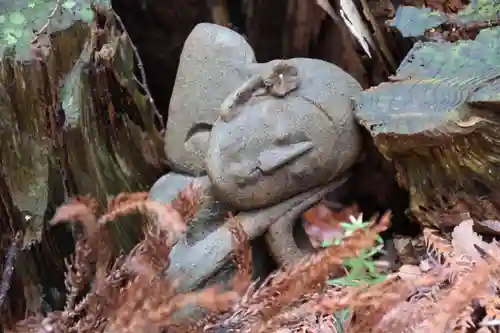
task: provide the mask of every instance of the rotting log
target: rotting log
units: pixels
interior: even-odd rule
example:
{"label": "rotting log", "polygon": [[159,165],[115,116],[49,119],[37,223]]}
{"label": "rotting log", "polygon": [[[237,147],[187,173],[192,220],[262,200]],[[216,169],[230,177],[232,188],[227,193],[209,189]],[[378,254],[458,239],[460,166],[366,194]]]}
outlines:
{"label": "rotting log", "polygon": [[[30,30],[33,23],[28,19],[22,35],[13,49],[2,42],[0,69],[0,87],[2,120],[0,130],[1,195],[2,205],[1,234],[8,239],[21,229],[23,237],[21,247],[23,251],[17,256],[15,274],[12,280],[13,288],[9,289],[8,295],[25,295],[24,299],[16,297],[9,297],[2,310],[2,317],[7,325],[14,320],[23,318],[25,313],[37,313],[41,307],[42,293],[47,292],[41,288],[42,280],[48,281],[62,278],[62,273],[57,273],[63,266],[62,258],[57,258],[58,250],[65,252],[64,246],[55,247],[54,233],[47,232],[44,226],[44,218],[64,197],[65,189],[61,170],[59,153],[61,148],[55,142],[51,129],[51,124],[56,124],[55,119],[59,114],[59,108],[55,108],[58,79],[70,70],[74,59],[82,49],[85,40],[89,34],[83,23],[65,24],[59,28],[50,26],[55,35],[50,40],[46,33],[42,33],[34,44],[29,43],[33,35],[24,33]],[[9,10],[16,13],[21,8],[13,7]],[[38,255],[43,258],[36,263]],[[45,272],[43,276],[36,271]],[[47,7],[47,18],[50,12]],[[29,248],[36,243],[34,249]]]}
{"label": "rotting log", "polygon": [[[385,21],[395,15],[394,6],[390,0],[378,1],[366,1],[364,6],[358,1],[348,0],[358,12],[368,31],[377,31],[378,39],[370,35],[377,50],[373,50],[372,58],[368,57],[362,49],[360,43],[352,36],[343,20],[336,22],[314,1],[288,0],[267,1],[263,0],[240,0],[230,1],[208,0],[204,1],[168,0],[158,0],[145,2],[129,0],[112,1],[113,7],[125,23],[143,59],[151,90],[160,111],[166,116],[182,47],[187,36],[196,24],[204,22],[226,23],[227,15],[231,26],[246,35],[260,63],[280,58],[308,57],[321,59],[336,64],[356,78],[365,87],[382,82],[388,75],[385,57],[393,57],[395,64],[399,63],[411,47],[411,42],[404,43],[397,33],[386,27]],[[338,5],[331,1],[336,13],[340,17]],[[373,13],[369,21],[364,12]]]}
{"label": "rotting log", "polygon": [[[380,1],[330,1],[334,13],[333,17],[318,5],[318,1],[283,0],[277,1],[250,0],[245,2],[243,9],[246,16],[245,32],[259,62],[263,62],[278,58],[305,57],[318,58],[336,64],[354,77],[366,88],[374,84],[378,84],[390,76],[411,47],[411,43],[401,43],[402,39],[398,37],[398,32],[388,28],[385,23],[386,19],[392,18],[394,12],[392,2],[388,0]],[[360,18],[358,24],[364,27],[357,27],[365,32],[365,39],[371,40],[370,55],[368,56],[357,39],[349,30],[347,25],[339,13],[342,5],[346,6],[343,10],[345,15],[355,15]],[[350,13],[345,14],[347,10],[348,4]],[[348,18],[353,21],[353,16]]]}
{"label": "rotting log", "polygon": [[[30,20],[29,11],[24,12],[25,24],[22,36],[14,47],[2,46],[0,68],[0,145],[1,179],[0,183],[1,215],[0,233],[7,238],[20,230],[23,234],[22,251],[16,263],[15,281],[22,281],[22,287],[9,289],[9,295],[25,295],[19,303],[14,297],[9,298],[9,306],[3,306],[2,319],[22,320],[25,311],[34,312],[40,311],[44,301],[56,306],[62,300],[55,291],[63,292],[64,259],[72,252],[72,231],[63,227],[47,228],[47,220],[51,218],[55,208],[70,196],[88,194],[105,202],[108,197],[124,191],[144,191],[166,170],[162,137],[155,124],[162,123],[145,84],[143,75],[136,79],[134,75],[134,61],[138,59],[130,40],[111,9],[102,4],[94,10],[94,19],[88,22],[74,12],[61,7],[59,1],[54,1],[46,9],[47,23]],[[135,240],[136,232],[116,227],[115,238],[121,246],[130,247]],[[82,0],[77,4],[78,10],[90,10],[90,3]],[[10,11],[23,13],[23,9],[14,4]]]}
{"label": "rotting log", "polygon": [[481,231],[500,235],[500,177],[500,148],[498,107],[500,103],[500,64],[498,60],[500,27],[482,30],[474,41],[462,41],[455,43],[417,43],[401,65],[392,81],[364,92],[357,102],[356,113],[360,121],[370,132],[380,152],[397,167],[399,183],[410,191],[411,210],[419,222],[426,226],[448,229],[457,225],[470,214]]}
{"label": "rotting log", "polygon": [[246,16],[246,23],[245,32],[259,62],[265,62],[275,59],[283,58],[306,57],[317,58],[334,63],[354,76],[360,83],[366,87],[368,83],[364,78],[365,71],[356,52],[356,46],[348,33],[346,26],[340,21],[341,25],[335,25],[326,12],[313,1],[288,0],[272,1],[251,0],[246,2],[243,9]]}
{"label": "rotting log", "polygon": [[121,18],[126,26],[132,40],[137,47],[142,59],[148,79],[148,83],[158,108],[164,117],[166,117],[173,88],[180,56],[184,42],[195,25],[201,22],[213,22],[207,0],[154,0],[148,1],[126,0],[111,0],[112,7]]}

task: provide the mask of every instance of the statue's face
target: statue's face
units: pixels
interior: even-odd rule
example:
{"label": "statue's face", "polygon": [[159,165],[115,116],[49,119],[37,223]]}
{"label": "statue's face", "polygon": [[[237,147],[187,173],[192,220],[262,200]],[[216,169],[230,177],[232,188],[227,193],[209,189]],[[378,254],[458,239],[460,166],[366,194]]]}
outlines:
{"label": "statue's face", "polygon": [[226,98],[221,107],[221,115],[212,128],[206,160],[206,170],[214,186],[214,192],[218,197],[239,209],[248,210],[272,205],[330,181],[341,174],[354,163],[361,147],[361,141],[354,118],[350,98],[361,92],[360,86],[354,79],[337,67],[322,61],[302,58],[276,61],[261,65],[260,75],[247,81]]}
{"label": "statue's face", "polygon": [[[228,136],[227,140],[220,140],[220,145],[215,149],[219,150],[221,160],[226,162],[227,174],[234,178],[235,182],[240,185],[255,184],[262,175],[269,175],[291,163],[314,149],[314,145],[304,126],[303,119],[300,119],[300,114],[293,114],[293,110],[288,110],[287,105],[279,101],[263,101],[252,101],[255,106],[262,105],[249,112],[245,112],[228,122],[221,121],[218,125],[221,134]],[[299,100],[297,107],[309,107],[304,102]]]}
{"label": "statue's face", "polygon": [[334,143],[336,125],[332,123],[328,116],[312,104],[299,96],[287,97],[286,102],[282,99],[270,99],[266,96],[254,98],[242,108],[241,112],[227,122],[221,119],[216,122],[212,132],[206,163],[208,172],[217,193],[221,199],[242,209],[250,209],[270,205],[319,185],[331,179],[337,171],[339,154]]}

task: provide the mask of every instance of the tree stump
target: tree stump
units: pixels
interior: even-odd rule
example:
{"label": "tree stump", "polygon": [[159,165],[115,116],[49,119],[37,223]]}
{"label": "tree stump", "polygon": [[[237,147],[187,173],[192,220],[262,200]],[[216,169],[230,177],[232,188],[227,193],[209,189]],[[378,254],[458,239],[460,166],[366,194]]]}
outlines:
{"label": "tree stump", "polygon": [[[110,196],[125,191],[145,191],[166,169],[162,137],[156,126],[162,121],[149,94],[143,77],[136,78],[134,74],[136,55],[135,48],[108,4],[104,3],[91,10],[90,1],[54,1],[49,4],[33,4],[41,8],[30,8],[27,3],[16,3],[7,8],[5,16],[10,19],[10,24],[19,30],[7,42],[12,45],[1,48],[0,77],[0,109],[2,113],[0,124],[0,177],[1,217],[0,234],[8,239],[18,231],[22,232],[21,252],[16,263],[15,281],[20,278],[23,286],[9,290],[10,304],[2,314],[4,318],[23,319],[25,310],[37,312],[43,304],[28,304],[35,299],[50,300],[50,294],[62,285],[64,268],[63,258],[72,252],[72,232],[61,227],[49,229],[47,223],[57,206],[70,196],[88,194],[104,201]],[[138,235],[136,230],[120,224],[114,231],[115,238],[120,246],[129,247]],[[39,18],[40,12],[45,13],[43,23]],[[18,300],[23,291],[25,300]]]}
{"label": "tree stump", "polygon": [[500,99],[500,64],[498,60],[500,28],[482,30],[474,41],[461,41],[457,43],[417,43],[404,60],[392,82],[385,83],[364,92],[357,102],[357,115],[362,123],[370,132],[378,148],[384,156],[396,165],[399,183],[409,190],[411,198],[411,210],[421,224],[444,229],[454,227],[470,214],[481,230],[498,235],[500,231],[500,204],[499,171],[500,163],[498,156],[500,149],[498,136],[500,120],[497,112]]}

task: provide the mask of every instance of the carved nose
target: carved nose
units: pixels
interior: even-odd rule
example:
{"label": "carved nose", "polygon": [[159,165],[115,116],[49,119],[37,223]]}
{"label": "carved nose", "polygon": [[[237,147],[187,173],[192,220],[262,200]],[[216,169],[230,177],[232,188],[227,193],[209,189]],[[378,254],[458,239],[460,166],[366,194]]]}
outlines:
{"label": "carved nose", "polygon": [[276,170],[284,167],[312,149],[314,145],[308,135],[303,131],[294,129],[282,124],[277,124],[274,130],[274,135],[275,139],[272,143],[259,153],[257,160],[258,166],[264,175],[275,172]]}
{"label": "carved nose", "polygon": [[280,168],[281,168],[292,162],[312,149],[314,145],[311,141],[307,141],[303,142],[295,143],[282,146],[274,146],[261,152],[258,158],[259,168],[262,172],[264,174],[273,172]]}
{"label": "carved nose", "polygon": [[235,171],[233,174],[235,183],[239,186],[245,186],[257,183],[262,176],[269,175],[286,166],[313,149],[314,145],[311,141],[307,141],[285,145],[273,145],[259,153],[256,160],[253,165],[239,162],[237,163],[231,163]]}

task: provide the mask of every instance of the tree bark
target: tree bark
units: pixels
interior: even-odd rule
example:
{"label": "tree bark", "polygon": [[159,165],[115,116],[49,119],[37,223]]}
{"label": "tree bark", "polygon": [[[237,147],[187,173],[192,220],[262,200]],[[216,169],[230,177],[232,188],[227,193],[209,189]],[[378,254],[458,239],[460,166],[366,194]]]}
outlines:
{"label": "tree bark", "polygon": [[[245,2],[244,12],[246,16],[246,34],[256,54],[257,59],[261,62],[279,58],[304,57],[318,58],[335,64],[349,73],[354,77],[366,88],[381,82],[394,72],[395,68],[403,58],[412,45],[407,43],[402,43],[397,33],[386,27],[385,21],[394,15],[394,7],[391,1],[367,1],[364,7],[357,0],[354,4],[368,29],[373,32],[369,37],[373,39],[375,49],[371,48],[372,58],[368,57],[362,49],[360,44],[349,31],[347,26],[338,13],[338,20],[334,20],[314,1],[287,0],[273,1],[249,0]],[[332,3],[336,13],[340,11],[339,4]],[[393,62],[392,67],[386,64]]]}
{"label": "tree bark", "polygon": [[137,47],[144,63],[150,88],[160,112],[166,117],[182,48],[185,40],[195,25],[201,22],[212,22],[211,13],[206,0],[157,0],[149,1],[123,0],[112,0],[112,7],[123,20],[130,34],[131,39]]}
{"label": "tree bark", "polygon": [[[23,319],[25,312],[39,312],[43,304],[37,300],[45,300],[55,306],[64,299],[52,293],[63,286],[64,260],[73,250],[73,232],[62,227],[48,228],[48,222],[57,206],[70,196],[88,194],[105,202],[108,197],[124,191],[145,191],[166,169],[162,137],[155,124],[161,123],[154,104],[149,100],[140,76],[136,81],[134,74],[134,48],[126,34],[121,31],[112,11],[101,9],[91,25],[78,21],[64,27],[55,27],[52,36],[40,35],[30,47],[28,53],[9,53],[6,49],[0,64],[0,107],[2,114],[0,125],[0,219],[0,233],[6,242],[19,230],[22,234],[21,251],[17,258],[15,275],[11,281],[17,281],[8,292],[8,301],[1,314],[12,321]],[[136,230],[123,224],[114,229],[115,237],[122,248],[131,246],[138,235]]]}

